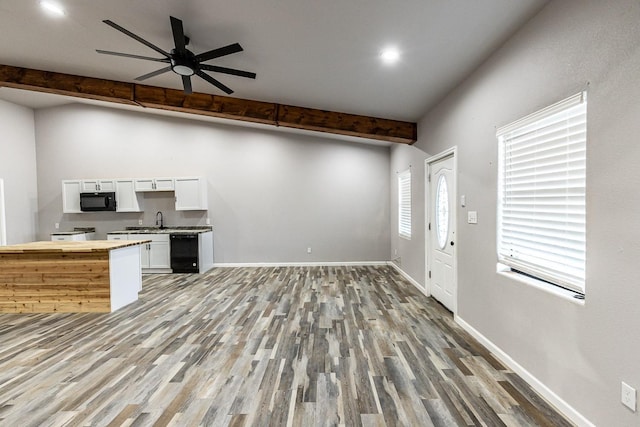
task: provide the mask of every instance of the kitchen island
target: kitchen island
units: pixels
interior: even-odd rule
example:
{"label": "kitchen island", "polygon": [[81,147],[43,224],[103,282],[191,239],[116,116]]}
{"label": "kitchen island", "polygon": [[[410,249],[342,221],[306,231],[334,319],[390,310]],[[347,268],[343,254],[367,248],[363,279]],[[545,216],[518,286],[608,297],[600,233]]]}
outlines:
{"label": "kitchen island", "polygon": [[116,241],[99,240],[95,241],[45,241],[6,246],[0,246],[0,313],[90,312],[111,312],[137,300],[141,285],[140,245],[150,242],[146,240]]}

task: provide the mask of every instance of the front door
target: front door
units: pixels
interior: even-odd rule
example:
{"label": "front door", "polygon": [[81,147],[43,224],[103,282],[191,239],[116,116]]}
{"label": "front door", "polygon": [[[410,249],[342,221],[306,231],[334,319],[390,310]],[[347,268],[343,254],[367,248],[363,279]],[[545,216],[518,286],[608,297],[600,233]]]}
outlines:
{"label": "front door", "polygon": [[429,261],[428,266],[429,270],[428,277],[431,295],[451,311],[455,313],[457,295],[455,252],[456,248],[455,187],[454,155],[450,155],[429,163],[430,180],[429,185],[429,230],[428,249]]}

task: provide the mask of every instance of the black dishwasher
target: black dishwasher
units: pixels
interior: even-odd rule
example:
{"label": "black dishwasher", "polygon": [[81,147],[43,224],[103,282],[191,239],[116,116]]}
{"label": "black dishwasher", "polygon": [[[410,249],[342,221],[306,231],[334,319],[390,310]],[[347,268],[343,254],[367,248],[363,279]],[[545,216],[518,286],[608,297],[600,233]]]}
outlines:
{"label": "black dishwasher", "polygon": [[199,273],[198,256],[198,234],[188,234],[170,234],[170,249],[171,267],[174,273]]}

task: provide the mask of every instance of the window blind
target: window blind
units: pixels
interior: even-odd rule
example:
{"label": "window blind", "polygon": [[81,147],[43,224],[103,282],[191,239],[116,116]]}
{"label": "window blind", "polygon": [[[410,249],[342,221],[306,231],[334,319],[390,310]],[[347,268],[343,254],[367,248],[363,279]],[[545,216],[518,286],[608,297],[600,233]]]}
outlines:
{"label": "window blind", "polygon": [[498,255],[499,262],[514,269],[584,294],[586,249],[585,239],[586,219],[585,199],[586,191],[586,93],[581,93],[499,129],[497,133],[500,148],[499,177]]}
{"label": "window blind", "polygon": [[399,213],[399,235],[408,239],[411,238],[411,173],[410,169],[403,172],[398,175]]}

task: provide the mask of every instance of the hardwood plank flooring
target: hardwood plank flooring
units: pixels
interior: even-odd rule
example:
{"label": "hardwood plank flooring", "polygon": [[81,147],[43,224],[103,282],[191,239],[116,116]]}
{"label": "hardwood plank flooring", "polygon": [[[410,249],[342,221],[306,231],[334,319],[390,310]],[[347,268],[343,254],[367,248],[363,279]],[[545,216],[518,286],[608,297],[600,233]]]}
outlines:
{"label": "hardwood plank flooring", "polygon": [[113,313],[43,314],[0,314],[0,426],[491,426],[572,426],[568,421],[455,323],[449,313],[433,299],[425,297],[389,266],[357,267],[215,268],[205,275],[147,275],[138,301]]}

